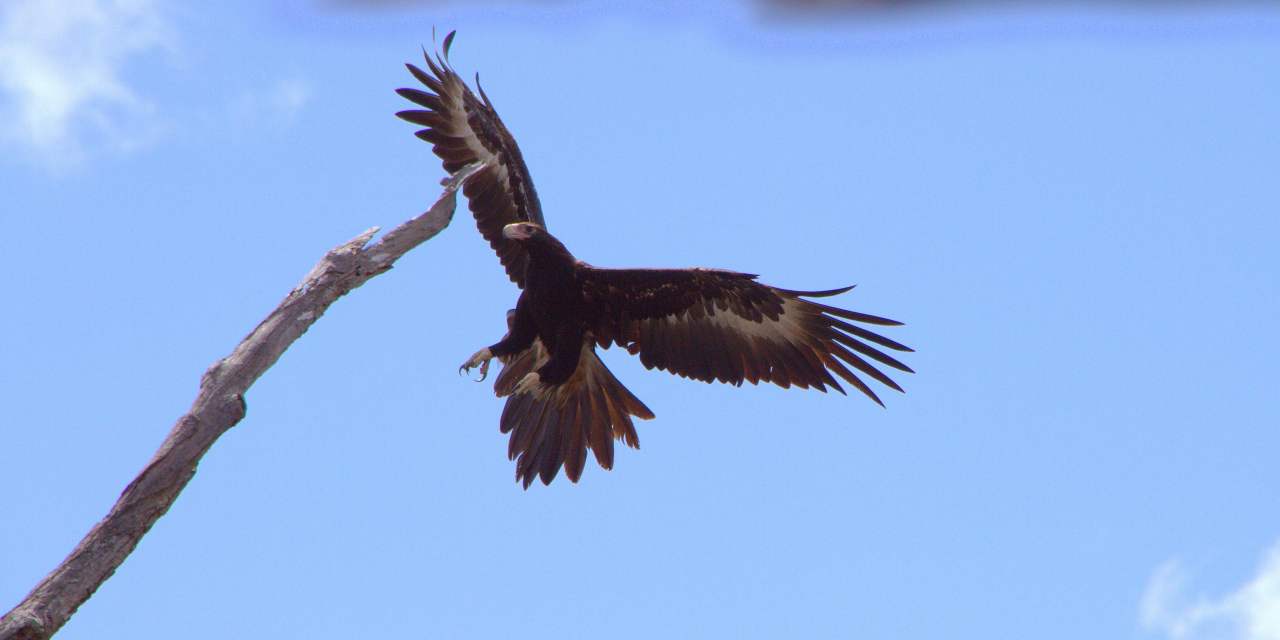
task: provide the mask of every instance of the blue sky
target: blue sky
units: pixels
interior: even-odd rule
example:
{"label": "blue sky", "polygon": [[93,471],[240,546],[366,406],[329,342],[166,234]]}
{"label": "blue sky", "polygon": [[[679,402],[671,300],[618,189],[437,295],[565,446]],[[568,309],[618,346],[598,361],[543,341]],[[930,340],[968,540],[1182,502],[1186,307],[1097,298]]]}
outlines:
{"label": "blue sky", "polygon": [[457,376],[458,363],[502,335],[516,293],[464,213],[447,231],[332,308],[248,394],[249,416],[217,443],[178,502],[62,632],[60,638],[219,637],[549,637],[1280,638],[1280,337],[1280,178],[1280,12],[1257,3],[1144,11],[1102,4],[883,13],[792,20],[741,4],[620,11],[599,3],[356,6],[318,2],[202,6],[147,0],[8,3],[0,12],[0,221],[9,273],[0,330],[0,483],[8,500],[0,530],[0,609],[14,605],[99,520],[191,402],[202,371],[232,348],[331,247],[374,225],[391,226],[426,208],[438,194],[439,162],[394,114],[431,27],[460,30],[452,60],[466,77],[475,71],[524,150],[552,229],[580,258],[604,266],[711,266],[751,271],[778,287],[820,289],[858,283],[841,305],[906,321],[890,336],[918,349],[884,410],[858,397],[697,383],[650,371],[615,349],[604,360],[658,416],[640,425],[641,451],[620,451],[612,473],[589,464],[581,483],[518,488],[490,386]]}

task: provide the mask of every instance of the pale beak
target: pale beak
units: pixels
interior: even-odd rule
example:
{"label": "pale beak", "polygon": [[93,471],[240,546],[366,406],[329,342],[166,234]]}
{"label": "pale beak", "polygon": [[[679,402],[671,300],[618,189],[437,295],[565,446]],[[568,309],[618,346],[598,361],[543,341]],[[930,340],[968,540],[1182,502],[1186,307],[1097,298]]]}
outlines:
{"label": "pale beak", "polygon": [[505,238],[515,240],[524,240],[531,237],[529,230],[520,223],[512,223],[503,227],[502,233]]}

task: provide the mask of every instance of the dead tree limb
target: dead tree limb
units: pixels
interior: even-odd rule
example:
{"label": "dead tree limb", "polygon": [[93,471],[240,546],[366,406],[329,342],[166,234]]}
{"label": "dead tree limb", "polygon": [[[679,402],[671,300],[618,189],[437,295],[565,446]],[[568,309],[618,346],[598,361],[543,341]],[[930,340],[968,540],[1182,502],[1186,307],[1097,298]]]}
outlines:
{"label": "dead tree limb", "polygon": [[376,227],[329,251],[294,290],[225,358],[218,361],[203,376],[197,396],[189,412],[178,420],[153,458],[126,488],[106,517],[95,525],[64,561],[44,579],[23,600],[0,620],[0,640],[33,640],[50,638],[120,565],[159,518],[164,515],[196,472],[197,463],[215,441],[245,416],[244,393],[338,298],[391,268],[398,258],[444,229],[453,217],[458,186],[480,166],[471,166],[445,182],[443,195],[428,211],[388,232],[379,241],[368,244],[377,231]]}

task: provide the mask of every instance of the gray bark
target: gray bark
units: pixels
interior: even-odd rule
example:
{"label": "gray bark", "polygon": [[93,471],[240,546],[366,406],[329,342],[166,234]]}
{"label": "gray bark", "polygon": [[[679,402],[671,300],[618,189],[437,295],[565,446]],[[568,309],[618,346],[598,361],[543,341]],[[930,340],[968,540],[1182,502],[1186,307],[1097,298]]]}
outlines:
{"label": "gray bark", "polygon": [[379,228],[369,230],[329,251],[294,290],[226,357],[215,363],[203,376],[196,399],[189,412],[178,420],[155,455],[125,490],[105,518],[95,525],[64,561],[46,577],[20,603],[0,619],[0,640],[30,640],[50,638],[120,565],[157,520],[165,513],[195,473],[198,462],[216,440],[245,416],[244,392],[339,298],[390,268],[399,257],[437,234],[450,223],[455,209],[457,187],[479,167],[474,165],[445,181],[443,195],[428,211],[388,232],[379,241],[368,244]]}

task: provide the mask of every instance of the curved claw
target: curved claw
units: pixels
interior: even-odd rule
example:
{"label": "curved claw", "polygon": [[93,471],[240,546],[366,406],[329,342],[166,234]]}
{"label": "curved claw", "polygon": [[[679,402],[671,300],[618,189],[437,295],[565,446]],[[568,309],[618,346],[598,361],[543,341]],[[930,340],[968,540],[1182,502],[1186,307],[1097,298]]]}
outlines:
{"label": "curved claw", "polygon": [[480,377],[476,382],[484,381],[487,376],[490,360],[493,356],[489,349],[485,348],[472,355],[459,369],[459,376],[468,372],[473,368],[480,367]]}

